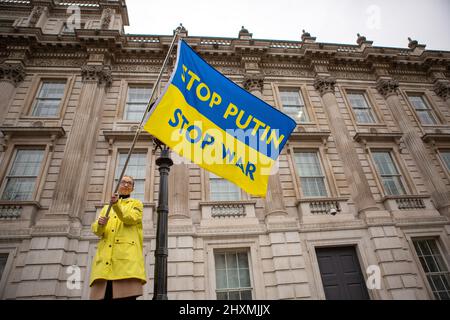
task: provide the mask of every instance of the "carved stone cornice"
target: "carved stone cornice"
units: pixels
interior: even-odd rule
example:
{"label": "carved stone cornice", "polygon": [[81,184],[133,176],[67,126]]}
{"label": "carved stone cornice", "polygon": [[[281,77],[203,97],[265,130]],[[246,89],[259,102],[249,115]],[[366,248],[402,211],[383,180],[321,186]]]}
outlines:
{"label": "carved stone cornice", "polygon": [[327,93],[331,93],[334,94],[336,81],[333,77],[317,77],[314,82],[314,87],[320,94],[322,96]]}
{"label": "carved stone cornice", "polygon": [[434,90],[436,94],[444,100],[446,100],[450,98],[450,81],[446,80],[439,80],[435,82],[434,86]]}
{"label": "carved stone cornice", "polygon": [[81,67],[81,71],[83,82],[94,81],[98,82],[100,84],[104,84],[109,87],[111,85],[112,81],[112,76],[111,71],[108,67],[101,65],[85,65]]}
{"label": "carved stone cornice", "polygon": [[101,21],[101,29],[109,29],[110,21],[111,23],[112,16],[114,12],[114,10],[110,8],[107,8],[103,10],[103,15]]}
{"label": "carved stone cornice", "polygon": [[29,17],[28,24],[29,27],[35,27],[41,16],[47,9],[47,7],[43,6],[34,6],[31,13]]}
{"label": "carved stone cornice", "polygon": [[24,67],[20,64],[12,64],[6,63],[0,65],[0,81],[8,81],[15,85],[16,86],[21,82],[23,81],[26,74],[24,70]]}
{"label": "carved stone cornice", "polygon": [[254,91],[258,91],[262,93],[264,82],[264,76],[262,75],[257,74],[253,75],[248,75],[247,73],[244,78],[243,85],[246,90],[250,92]]}
{"label": "carved stone cornice", "polygon": [[399,84],[397,80],[389,79],[380,79],[377,81],[377,85],[376,87],[380,94],[385,98],[387,98],[392,95],[397,94],[397,89],[398,91]]}

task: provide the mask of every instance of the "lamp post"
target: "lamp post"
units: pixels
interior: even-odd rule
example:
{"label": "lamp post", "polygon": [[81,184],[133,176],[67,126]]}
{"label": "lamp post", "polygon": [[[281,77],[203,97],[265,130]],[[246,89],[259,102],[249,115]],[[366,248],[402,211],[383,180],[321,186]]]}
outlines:
{"label": "lamp post", "polygon": [[160,173],[160,177],[159,192],[157,212],[158,216],[157,221],[157,229],[155,255],[154,278],[154,291],[153,300],[167,300],[167,271],[168,241],[168,215],[169,211],[168,200],[168,176],[173,162],[170,156],[169,148],[155,137],[155,151],[160,148],[161,152],[160,155],[156,160],[156,164]]}

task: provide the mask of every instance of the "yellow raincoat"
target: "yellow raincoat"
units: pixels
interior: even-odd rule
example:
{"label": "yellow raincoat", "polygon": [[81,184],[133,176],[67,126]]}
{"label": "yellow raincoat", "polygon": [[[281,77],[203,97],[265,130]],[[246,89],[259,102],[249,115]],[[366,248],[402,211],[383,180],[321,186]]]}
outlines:
{"label": "yellow raincoat", "polygon": [[[97,219],[91,226],[92,232],[101,238],[98,244],[97,252],[93,262],[90,279],[90,287],[96,279],[115,280],[133,278],[141,279],[144,285],[146,282],[146,276],[144,264],[143,249],[143,234],[142,227],[143,205],[141,201],[136,199],[128,198],[126,199],[119,199],[117,203],[112,206],[109,216],[108,224],[104,225],[99,225]],[[101,211],[100,216],[105,216],[108,206],[106,204]]]}

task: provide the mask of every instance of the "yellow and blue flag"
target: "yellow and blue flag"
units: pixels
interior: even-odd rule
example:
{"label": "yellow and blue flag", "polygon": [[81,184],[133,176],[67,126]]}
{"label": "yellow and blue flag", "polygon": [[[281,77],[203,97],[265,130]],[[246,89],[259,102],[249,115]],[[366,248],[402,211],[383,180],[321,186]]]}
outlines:
{"label": "yellow and blue flag", "polygon": [[177,153],[213,173],[234,183],[250,194],[266,197],[268,179],[275,161],[296,125],[293,119],[243,89],[216,70],[205,61],[184,41],[179,40],[176,66],[167,85],[146,118],[144,129],[167,145]]}

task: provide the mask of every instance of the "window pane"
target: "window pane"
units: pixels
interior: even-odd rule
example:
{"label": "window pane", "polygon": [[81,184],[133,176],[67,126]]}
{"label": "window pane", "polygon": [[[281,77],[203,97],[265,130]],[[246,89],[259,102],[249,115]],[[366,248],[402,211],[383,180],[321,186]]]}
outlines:
{"label": "window pane", "polygon": [[217,289],[224,289],[228,288],[227,281],[227,274],[225,269],[216,269],[216,285]]}
{"label": "window pane", "polygon": [[145,111],[151,95],[153,89],[146,87],[129,87],[128,89],[127,98],[124,116],[125,120],[137,120],[137,121],[141,120],[143,115]]}
{"label": "window pane", "polygon": [[228,296],[227,292],[217,292],[217,300],[228,300]]}
{"label": "window pane", "polygon": [[230,291],[229,294],[229,300],[240,300],[240,292],[238,291]]}
{"label": "window pane", "polygon": [[[125,174],[130,176],[134,178],[134,189],[135,189],[132,193],[132,197],[139,200],[144,201],[145,187],[145,174],[147,165],[146,161],[147,155],[146,153],[133,153],[130,157]],[[114,187],[116,185],[121,172],[124,166],[128,153],[119,153],[119,163],[115,173]]]}
{"label": "window pane", "polygon": [[241,300],[252,300],[252,295],[251,290],[245,290],[241,291]]}
{"label": "window pane", "polygon": [[240,269],[239,270],[239,287],[250,287],[250,285],[249,270],[246,268],[242,268]]}
{"label": "window pane", "polygon": [[303,98],[299,90],[300,89],[281,89],[280,92],[281,100],[283,107],[283,111],[292,118],[296,121],[301,123],[304,122],[309,122],[309,117],[307,113]]}
{"label": "window pane", "polygon": [[54,116],[58,115],[60,103],[64,93],[65,82],[44,82],[41,87],[39,92],[36,98],[34,106],[32,113],[33,116]]}
{"label": "window pane", "polygon": [[239,284],[238,269],[234,268],[229,268],[227,269],[228,281],[228,288],[239,288]]}
{"label": "window pane", "polygon": [[247,254],[243,252],[239,252],[238,255],[238,264],[239,268],[248,268],[248,258]]}

